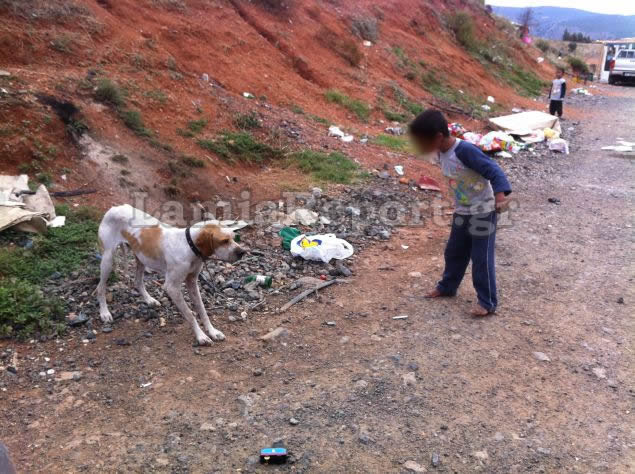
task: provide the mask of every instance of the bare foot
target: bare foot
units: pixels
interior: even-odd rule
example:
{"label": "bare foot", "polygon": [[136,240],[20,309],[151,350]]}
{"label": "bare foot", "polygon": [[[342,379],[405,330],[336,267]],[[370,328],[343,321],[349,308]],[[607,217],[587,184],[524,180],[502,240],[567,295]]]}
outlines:
{"label": "bare foot", "polygon": [[438,288],[435,288],[435,289],[429,292],[425,295],[425,298],[437,298],[442,297],[444,296]]}
{"label": "bare foot", "polygon": [[475,317],[484,317],[489,315],[493,313],[495,311],[491,311],[485,308],[478,304],[474,306],[470,312],[471,315]]}

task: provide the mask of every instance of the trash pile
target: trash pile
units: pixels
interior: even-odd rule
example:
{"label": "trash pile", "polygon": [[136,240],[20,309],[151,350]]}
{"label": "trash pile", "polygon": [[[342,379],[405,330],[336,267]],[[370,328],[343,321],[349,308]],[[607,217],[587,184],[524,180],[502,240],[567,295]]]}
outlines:
{"label": "trash pile", "polygon": [[572,93],[582,95],[588,96],[592,96],[593,94],[588,91],[587,89],[583,88],[576,88],[572,90]]}
{"label": "trash pile", "polygon": [[[315,294],[315,289],[344,280],[353,273],[349,266],[361,250],[375,243],[388,241],[398,226],[424,223],[429,209],[415,207],[427,197],[434,196],[434,191],[421,190],[426,186],[434,188],[437,183],[430,178],[421,178],[423,185],[404,186],[399,181],[401,177],[387,165],[380,176],[372,177],[364,187],[343,188],[337,195],[329,195],[317,187],[299,195],[291,206],[283,200],[273,209],[261,209],[246,228],[244,222],[220,222],[239,228],[240,240],[251,252],[241,260],[233,264],[212,260],[207,263],[211,274],[205,269],[200,273],[201,290],[206,305],[211,313],[237,323],[256,314],[280,310],[303,294]],[[168,318],[180,320],[181,316],[172,307],[168,297],[161,287],[162,275],[150,274],[146,277],[148,292],[163,304],[159,307],[151,307],[140,301],[134,290],[134,256],[117,252],[116,260],[117,282],[108,286],[113,295],[111,309],[114,317],[153,320],[164,323]],[[99,311],[96,299],[89,296],[95,288],[99,271],[99,258],[94,258],[79,271],[42,283],[44,293],[63,298],[67,303],[69,313],[81,316],[75,329],[82,332],[99,325]],[[270,300],[277,296],[275,305]]]}
{"label": "trash pile", "polygon": [[337,138],[346,143],[351,142],[354,140],[354,136],[349,134],[344,133],[338,126],[333,125],[329,127],[328,134],[330,137],[334,137]]}
{"label": "trash pile", "polygon": [[10,228],[25,232],[31,232],[44,233],[48,227],[62,227],[65,223],[65,216],[56,216],[55,209],[47,189],[44,185],[38,186],[36,190],[32,191],[29,186],[29,179],[27,175],[14,176],[0,175],[0,231]]}
{"label": "trash pile", "polygon": [[530,111],[528,112],[520,112],[505,116],[490,118],[490,124],[499,129],[490,132],[485,135],[468,131],[461,125],[457,123],[449,123],[450,134],[478,146],[482,151],[500,157],[509,157],[523,150],[528,150],[530,146],[538,143],[547,142],[550,150],[567,154],[569,153],[568,143],[560,137],[561,133],[560,121],[557,117],[538,111]]}

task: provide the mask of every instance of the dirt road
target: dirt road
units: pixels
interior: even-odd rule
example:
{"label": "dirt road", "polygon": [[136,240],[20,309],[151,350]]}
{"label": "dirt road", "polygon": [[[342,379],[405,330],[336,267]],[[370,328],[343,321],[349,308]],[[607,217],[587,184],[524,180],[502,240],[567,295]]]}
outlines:
{"label": "dirt road", "polygon": [[[466,313],[474,294],[468,279],[455,300],[423,301],[422,294],[440,276],[446,225],[401,231],[391,242],[370,249],[357,260],[353,283],[330,288],[317,300],[309,300],[282,315],[257,315],[244,322],[217,321],[229,340],[209,348],[193,348],[190,329],[175,317],[162,329],[152,322],[126,320],[88,346],[76,339],[40,344],[1,343],[0,349],[15,348],[19,356],[18,374],[2,373],[0,440],[8,444],[20,472],[375,472],[632,472],[635,464],[633,453],[633,256],[634,162],[599,150],[619,137],[635,142],[635,88],[603,88],[604,100],[578,102],[564,126],[578,129],[570,156],[518,158],[505,163],[520,207],[513,213],[513,225],[500,231],[498,239],[498,276],[501,305],[495,317],[473,321]],[[257,465],[257,451],[281,439],[292,455],[291,463],[276,468]],[[79,380],[38,382],[44,356],[52,359],[58,378],[63,371],[81,371]],[[290,334],[267,344],[258,338],[275,327],[286,327]],[[134,342],[126,347],[114,343],[123,336]],[[409,315],[406,320],[392,320],[396,315]]]}

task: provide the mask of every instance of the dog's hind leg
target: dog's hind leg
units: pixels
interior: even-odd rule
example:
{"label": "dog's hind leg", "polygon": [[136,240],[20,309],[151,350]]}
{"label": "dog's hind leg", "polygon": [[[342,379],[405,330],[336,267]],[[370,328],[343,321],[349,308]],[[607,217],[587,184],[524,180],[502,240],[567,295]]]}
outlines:
{"label": "dog's hind leg", "polygon": [[106,298],[106,288],[108,279],[112,271],[114,255],[115,248],[109,248],[104,250],[101,261],[100,268],[100,281],[97,288],[97,296],[100,308],[100,317],[104,323],[111,323],[113,320],[112,316],[108,308]]}
{"label": "dog's hind leg", "polygon": [[207,345],[212,344],[212,340],[202,331],[192,312],[185,301],[181,289],[182,284],[184,279],[182,275],[178,274],[173,274],[167,273],[166,276],[164,286],[165,290],[186,320],[189,322],[195,334],[195,336],[199,345]]}
{"label": "dog's hind leg", "polygon": [[198,283],[198,274],[194,273],[187,276],[185,281],[188,292],[193,305],[196,311],[200,317],[207,332],[214,341],[220,341],[225,339],[224,334],[220,331],[213,327],[211,323],[200,294]]}
{"label": "dog's hind leg", "polygon": [[160,306],[160,303],[156,299],[149,295],[145,287],[144,280],[145,267],[141,261],[135,256],[137,266],[136,270],[135,285],[145,303],[151,306]]}

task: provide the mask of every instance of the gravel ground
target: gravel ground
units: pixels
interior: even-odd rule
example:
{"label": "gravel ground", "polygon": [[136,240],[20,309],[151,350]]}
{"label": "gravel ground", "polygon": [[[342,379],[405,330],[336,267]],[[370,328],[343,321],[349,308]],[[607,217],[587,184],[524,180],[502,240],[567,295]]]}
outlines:
{"label": "gravel ground", "polygon": [[[287,291],[269,293],[261,311],[251,310],[246,319],[233,318],[245,309],[218,308],[216,325],[229,339],[211,347],[193,347],[191,329],[167,306],[161,314],[150,314],[121,283],[115,285],[114,300],[129,310],[106,334],[98,321],[90,322],[98,334],[85,343],[88,327],[74,329],[62,339],[26,344],[0,342],[1,363],[17,369],[0,373],[0,404],[3,416],[0,432],[21,472],[382,472],[633,472],[633,381],[632,256],[633,177],[632,158],[599,150],[619,137],[635,142],[635,88],[602,87],[596,91],[602,98],[576,98],[570,106],[577,118],[563,124],[572,141],[572,154],[525,153],[503,163],[512,181],[517,206],[498,235],[499,312],[491,317],[476,321],[466,314],[474,296],[468,277],[457,298],[427,302],[421,296],[439,277],[448,224],[427,220],[425,226],[397,230],[389,241],[377,240],[354,259],[349,283],[331,287],[280,315],[272,310],[288,300]],[[279,442],[292,453],[289,463],[278,467],[257,465],[258,450]],[[95,317],[88,283],[73,296],[89,315]],[[326,272],[326,266],[289,267],[289,278]],[[278,327],[286,329],[267,342],[259,337]]]}

